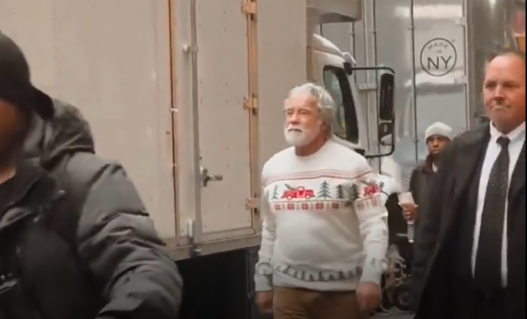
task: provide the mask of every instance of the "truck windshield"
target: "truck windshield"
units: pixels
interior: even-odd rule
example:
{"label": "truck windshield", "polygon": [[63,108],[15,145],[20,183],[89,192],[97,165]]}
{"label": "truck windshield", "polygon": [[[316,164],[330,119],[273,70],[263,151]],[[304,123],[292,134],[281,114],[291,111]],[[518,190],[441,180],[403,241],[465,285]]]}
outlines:
{"label": "truck windshield", "polygon": [[336,111],[336,116],[333,124],[334,134],[341,138],[353,143],[359,143],[359,130],[357,120],[357,115],[355,107],[355,104],[347,74],[343,68],[326,65],[323,70],[323,75],[324,85],[335,101]]}

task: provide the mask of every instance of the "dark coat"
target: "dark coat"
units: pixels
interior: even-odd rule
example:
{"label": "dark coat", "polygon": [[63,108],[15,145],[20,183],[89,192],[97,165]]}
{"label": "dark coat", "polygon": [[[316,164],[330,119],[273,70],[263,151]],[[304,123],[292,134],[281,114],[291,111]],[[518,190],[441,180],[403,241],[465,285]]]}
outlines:
{"label": "dark coat", "polygon": [[[490,138],[489,128],[487,124],[475,129],[464,133],[452,141],[443,154],[439,169],[430,186],[428,206],[422,215],[420,231],[415,246],[413,270],[414,289],[413,298],[417,303],[416,319],[442,319],[450,317],[452,304],[450,298],[453,292],[449,282],[449,273],[446,268],[451,261],[453,248],[457,244],[451,240],[456,222],[461,218],[469,187],[477,171],[478,164],[484,154]],[[508,285],[506,289],[506,313],[502,318],[525,318],[525,289],[526,285],[525,274],[525,227],[526,223],[525,190],[525,145],[524,145],[514,170],[509,191],[508,225]]]}
{"label": "dark coat", "polygon": [[410,178],[409,187],[409,191],[411,192],[415,202],[418,206],[418,215],[415,224],[416,232],[420,225],[420,216],[419,214],[423,212],[426,213],[426,207],[424,207],[427,203],[427,199],[429,186],[432,179],[435,175],[435,172],[433,171],[431,162],[428,160],[419,165],[413,170]]}
{"label": "dark coat", "polygon": [[[26,141],[26,155],[36,163],[25,178],[26,184],[21,186],[19,195],[0,218],[0,236],[16,222],[21,228],[17,233],[31,234],[15,242],[17,249],[25,245],[26,257],[22,262],[24,285],[33,287],[34,300],[48,319],[91,318],[138,318],[176,319],[181,301],[182,281],[174,262],[168,255],[134,186],[119,163],[102,159],[95,154],[93,141],[88,124],[74,107],[55,100],[56,117],[47,123],[37,119]],[[53,216],[66,229],[71,230],[71,238],[66,238],[66,246],[57,236],[47,235],[47,231],[41,232],[28,230],[19,222],[30,217],[37,221],[40,213]],[[73,211],[64,213],[55,207],[58,198],[73,203],[67,207]],[[75,305],[73,298],[77,291],[94,300],[84,300],[88,305]],[[89,278],[78,279],[78,273],[89,274]],[[68,286],[74,280],[78,280],[79,285]],[[74,270],[73,264],[79,265],[79,270]]]}

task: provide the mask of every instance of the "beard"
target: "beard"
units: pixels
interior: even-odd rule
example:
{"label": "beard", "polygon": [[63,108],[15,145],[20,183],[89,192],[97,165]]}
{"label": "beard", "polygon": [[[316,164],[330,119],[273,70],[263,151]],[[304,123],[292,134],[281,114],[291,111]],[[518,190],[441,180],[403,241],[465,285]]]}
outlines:
{"label": "beard", "polygon": [[298,147],[300,146],[304,146],[312,142],[319,132],[317,130],[313,129],[310,130],[305,128],[292,126],[287,126],[284,131],[284,135],[286,142],[292,146]]}

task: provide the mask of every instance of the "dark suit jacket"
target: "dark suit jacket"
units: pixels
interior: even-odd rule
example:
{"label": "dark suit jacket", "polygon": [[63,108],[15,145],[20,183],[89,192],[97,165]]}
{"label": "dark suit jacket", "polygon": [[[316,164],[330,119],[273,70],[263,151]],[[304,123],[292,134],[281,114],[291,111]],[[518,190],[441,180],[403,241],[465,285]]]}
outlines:
{"label": "dark suit jacket", "polygon": [[[453,245],[457,244],[451,240],[455,224],[464,212],[462,208],[467,196],[469,185],[475,174],[481,156],[485,156],[485,151],[490,139],[489,126],[486,124],[474,130],[468,131],[454,139],[446,149],[437,173],[429,188],[429,205],[425,206],[427,211],[422,214],[421,224],[415,245],[413,271],[413,299],[417,308],[415,319],[440,319],[449,318],[453,291],[446,269],[451,261]],[[506,313],[502,318],[525,318],[525,289],[526,285],[525,274],[525,226],[526,222],[525,191],[525,144],[524,144],[513,173],[510,186],[507,227],[508,227],[508,285],[506,289]]]}
{"label": "dark suit jacket", "polygon": [[435,174],[432,168],[430,163],[424,162],[417,166],[412,172],[410,179],[409,187],[409,191],[411,192],[415,202],[419,206],[418,211],[417,218],[415,222],[415,228],[417,233],[420,226],[420,213],[425,212],[426,214],[426,210],[428,191],[430,182]]}

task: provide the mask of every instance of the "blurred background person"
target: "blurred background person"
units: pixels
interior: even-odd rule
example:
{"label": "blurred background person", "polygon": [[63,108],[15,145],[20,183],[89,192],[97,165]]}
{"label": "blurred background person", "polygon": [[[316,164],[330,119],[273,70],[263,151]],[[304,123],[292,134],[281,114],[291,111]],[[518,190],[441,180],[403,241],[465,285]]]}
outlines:
{"label": "blurred background person", "polygon": [[425,138],[428,154],[424,162],[419,164],[412,172],[409,185],[409,190],[411,193],[414,200],[414,204],[410,203],[401,203],[406,219],[413,221],[416,229],[419,227],[419,221],[418,208],[425,204],[427,191],[430,181],[437,171],[439,159],[445,147],[453,139],[453,131],[451,127],[441,122],[435,122],[426,129],[425,134]]}

